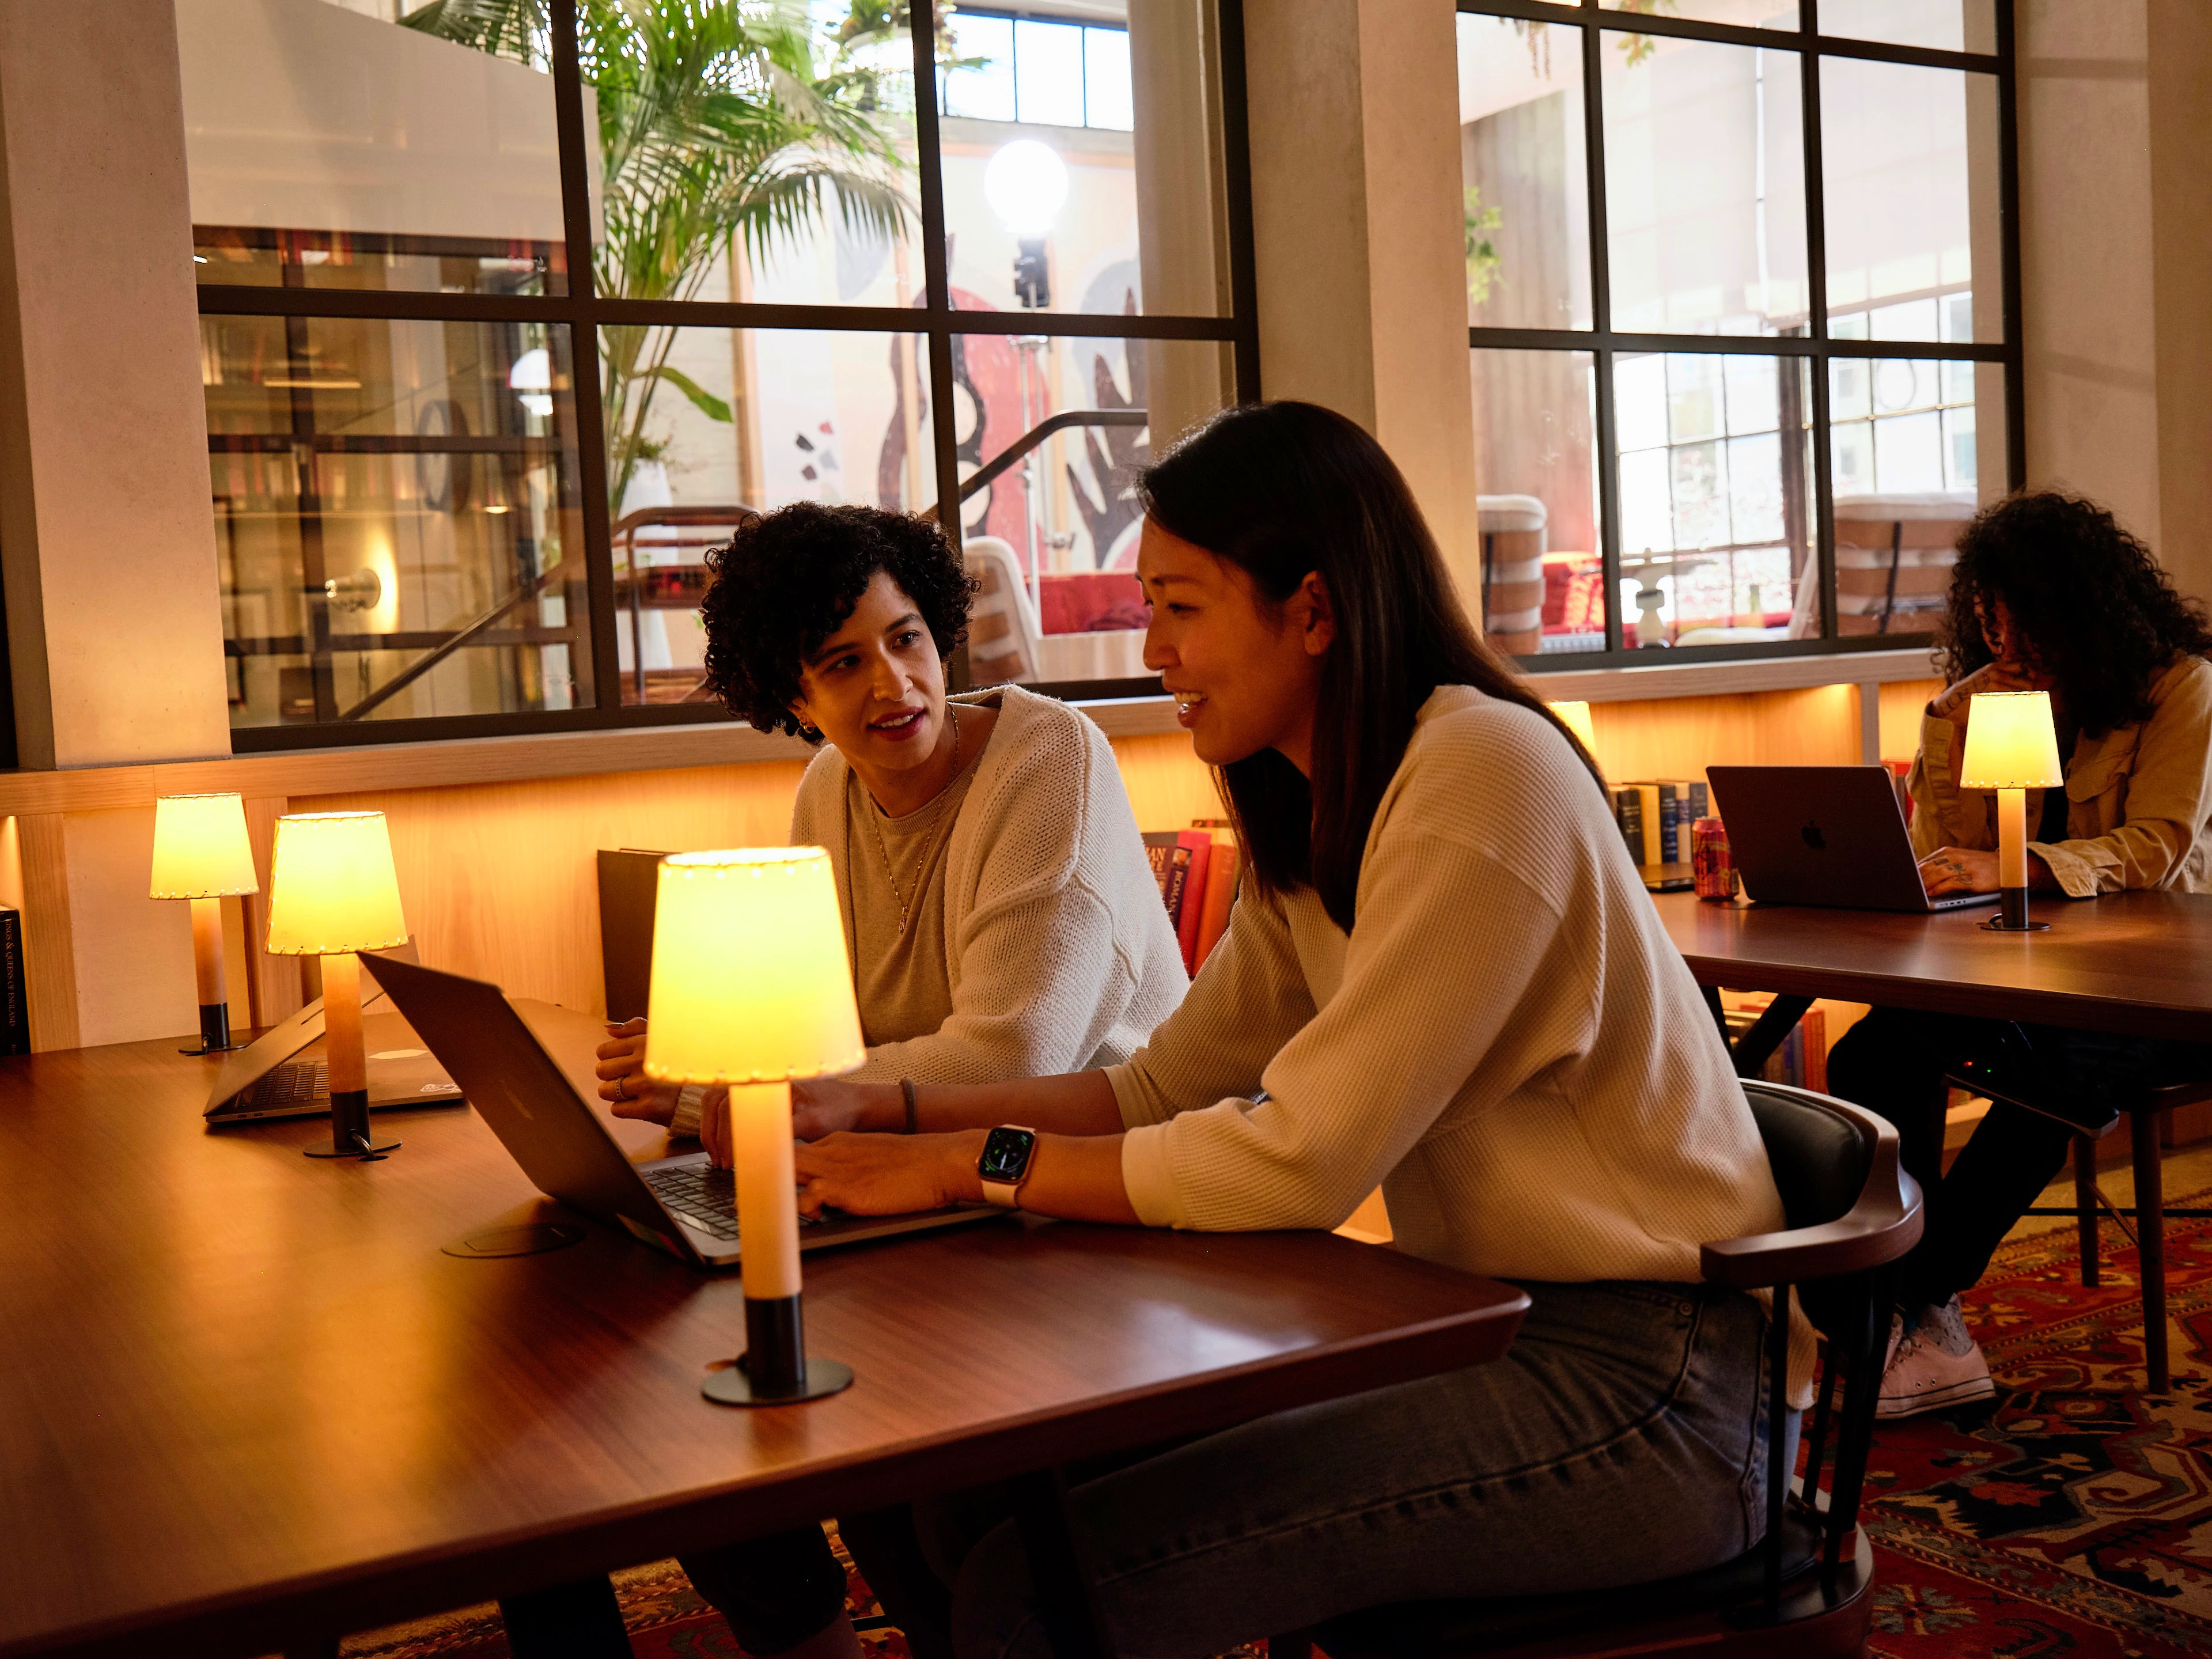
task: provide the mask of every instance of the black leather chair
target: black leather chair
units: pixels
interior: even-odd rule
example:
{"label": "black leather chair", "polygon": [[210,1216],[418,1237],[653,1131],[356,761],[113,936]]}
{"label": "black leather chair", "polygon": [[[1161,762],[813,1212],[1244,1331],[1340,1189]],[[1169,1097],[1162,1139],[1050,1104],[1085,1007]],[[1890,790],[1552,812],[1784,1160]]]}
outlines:
{"label": "black leather chair", "polygon": [[[1921,1194],[1899,1165],[1898,1134],[1887,1121],[1849,1103],[1785,1085],[1748,1080],[1743,1085],[1783,1197],[1788,1231],[1707,1243],[1700,1261],[1708,1281],[1747,1289],[1797,1290],[1801,1307],[1826,1340],[1826,1352],[1808,1440],[1806,1474],[1799,1490],[1770,1437],[1767,1536],[1756,1549],[1705,1572],[1593,1594],[1407,1603],[1363,1611],[1272,1640],[1270,1659],[1310,1659],[1316,1643],[1332,1659],[1446,1659],[1512,1652],[1589,1656],[1651,1651],[1826,1659],[1863,1653],[1871,1617],[1872,1549],[1856,1523],[1891,1310],[1895,1265],[1922,1235]],[[1785,1423],[1787,1324],[1771,1325],[1770,1435]]]}

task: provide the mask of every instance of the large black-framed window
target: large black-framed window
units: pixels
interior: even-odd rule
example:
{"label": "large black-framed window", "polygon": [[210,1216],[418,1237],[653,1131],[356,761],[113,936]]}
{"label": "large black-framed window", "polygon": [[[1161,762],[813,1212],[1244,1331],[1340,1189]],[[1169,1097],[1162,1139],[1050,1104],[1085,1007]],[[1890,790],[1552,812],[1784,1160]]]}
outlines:
{"label": "large black-framed window", "polygon": [[1952,542],[1973,510],[2024,482],[2014,38],[2011,0],[1458,0],[1463,177],[1486,623],[1493,642],[1535,672],[1666,659],[1718,659],[1893,647],[1927,640],[1947,591]]}
{"label": "large black-framed window", "polygon": [[[821,187],[784,237],[727,252],[663,292],[613,262],[615,240],[659,201],[625,191],[618,115],[654,94],[637,64],[608,66],[594,0],[518,1],[523,31],[465,59],[452,41],[397,38],[418,7],[400,0],[394,21],[308,16],[309,38],[271,43],[182,40],[193,150],[197,270],[236,749],[243,751],[722,719],[697,689],[696,617],[703,550],[728,533],[736,507],[779,505],[794,476],[826,498],[935,511],[985,583],[963,673],[976,684],[1013,678],[1063,695],[1133,695],[1158,687],[1138,661],[1130,469],[1210,408],[1258,396],[1240,0],[1188,9],[1188,40],[1135,36],[1108,4],[1006,6],[975,14],[854,6],[836,58],[818,58],[806,91],[853,131],[836,162],[858,183]],[[253,96],[258,51],[278,70],[362,45],[399,64],[417,131],[456,106],[491,132],[476,195],[403,154],[387,184],[407,232],[287,224],[283,194],[257,179],[258,145],[286,146],[317,179],[343,174],[320,153],[317,82],[286,86],[292,114]],[[1126,249],[1048,222],[1059,202],[1127,220]],[[747,398],[818,399],[747,448]],[[697,119],[735,118],[759,93],[737,53],[722,106],[694,99]],[[893,411],[852,431],[845,392],[862,380]],[[734,439],[702,484],[686,431]],[[820,140],[768,151],[763,168],[803,167]],[[1018,32],[1007,63],[961,35]],[[791,47],[771,43],[747,60],[789,77]],[[992,107],[1001,67],[1018,101]],[[225,99],[254,110],[223,131]]]}

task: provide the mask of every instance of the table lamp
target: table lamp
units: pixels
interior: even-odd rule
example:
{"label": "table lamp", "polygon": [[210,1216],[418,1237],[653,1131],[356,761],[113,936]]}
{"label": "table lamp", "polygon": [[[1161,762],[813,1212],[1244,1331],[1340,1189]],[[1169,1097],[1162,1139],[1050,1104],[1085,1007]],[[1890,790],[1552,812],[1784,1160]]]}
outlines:
{"label": "table lamp", "polygon": [[2026,811],[2026,790],[2061,787],[2064,782],[2048,692],[2038,691],[1975,694],[1972,700],[1959,787],[1997,792],[2001,902],[1999,916],[1982,925],[1991,931],[2043,931],[2050,925],[2029,921]]}
{"label": "table lamp", "polygon": [[1585,700],[1548,702],[1546,706],[1565,724],[1594,757],[1595,748],[1594,726],[1589,702]]}
{"label": "table lamp", "polygon": [[851,1383],[849,1367],[805,1354],[790,1082],[854,1070],[866,1057],[829,855],[818,847],[678,854],[660,860],[652,952],[645,1074],[656,1082],[724,1085],[728,1091],[746,1326],[746,1350],[734,1366],[710,1373],[702,1388],[708,1399],[732,1405],[781,1404],[832,1395]]}
{"label": "table lamp", "polygon": [[157,799],[149,896],[155,899],[190,900],[201,1037],[200,1048],[179,1051],[198,1054],[223,1052],[242,1045],[231,1042],[225,967],[222,899],[259,891],[240,795],[230,793],[168,796]]}
{"label": "table lamp", "polygon": [[357,951],[397,946],[407,938],[386,819],[380,811],[366,811],[289,815],[276,819],[266,949],[271,954],[320,956],[332,1133],[331,1146],[306,1147],[307,1156],[373,1161],[398,1148],[399,1143],[374,1144],[370,1140]]}

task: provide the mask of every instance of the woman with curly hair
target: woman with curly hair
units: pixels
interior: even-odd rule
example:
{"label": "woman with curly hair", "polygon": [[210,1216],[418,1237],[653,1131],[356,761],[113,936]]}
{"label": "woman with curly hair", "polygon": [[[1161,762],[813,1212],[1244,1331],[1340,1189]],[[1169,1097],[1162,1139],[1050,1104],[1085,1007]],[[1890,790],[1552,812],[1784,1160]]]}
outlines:
{"label": "woman with curly hair", "polygon": [[[1929,895],[1997,890],[1999,878],[1992,797],[1955,782],[1975,693],[2049,690],[2067,781],[2031,803],[2030,885],[2078,899],[2141,887],[2212,892],[2212,629],[2201,606],[2175,592],[2146,546],[2094,502],[2047,490],[2014,495],[1982,511],[1961,538],[1937,663],[1950,685],[1928,706],[1909,789],[1916,805],[1911,831]],[[1832,1091],[1898,1121],[1907,1167],[1928,1194],[1928,1231],[1906,1264],[1878,1412],[1899,1418],[1994,1395],[1986,1360],[1964,1323],[1957,1295],[1981,1277],[1996,1245],[2063,1166],[2079,1125],[2104,1121],[2120,1091],[2212,1073],[2212,1048],[2142,1039],[1877,1007],[1837,1044],[1828,1068]],[[1944,1079],[1967,1064],[2000,1094],[1946,1176],[1941,1168]]]}
{"label": "woman with curly hair", "polygon": [[[731,712],[763,731],[780,729],[823,746],[800,781],[789,841],[827,848],[835,874],[868,1059],[854,1077],[892,1085],[1000,1083],[1126,1061],[1182,1000],[1188,979],[1109,745],[1096,726],[1067,705],[1012,686],[948,696],[945,663],[965,635],[973,591],[958,556],[931,522],[871,507],[797,503],[750,521],[708,562],[716,574],[702,605],[708,681]],[[843,1611],[847,1577],[817,1527],[683,1557],[696,1589],[726,1615],[747,1654],[856,1659],[861,1650]],[[503,1602],[517,1659],[629,1652],[611,1587],[602,1579]],[[673,1133],[698,1133],[726,1162],[726,1096],[648,1084],[641,1073],[645,1021],[617,1027],[599,1054],[600,1092],[618,1115],[667,1123]],[[896,1606],[911,1534],[903,1510],[890,1516],[847,1516],[842,1527],[881,1598],[920,1626],[927,1610]],[[921,1573],[916,1592],[939,1601],[943,1591]]]}

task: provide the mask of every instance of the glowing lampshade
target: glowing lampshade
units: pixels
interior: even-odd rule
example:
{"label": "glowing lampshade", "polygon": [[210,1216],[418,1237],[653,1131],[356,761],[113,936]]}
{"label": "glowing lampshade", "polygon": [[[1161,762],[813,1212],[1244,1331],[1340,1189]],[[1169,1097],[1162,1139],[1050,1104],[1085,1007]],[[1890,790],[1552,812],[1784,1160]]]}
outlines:
{"label": "glowing lampshade", "polygon": [[830,1075],[856,1068],[866,1058],[829,854],[818,848],[679,854],[661,860],[652,959],[646,1074],[657,1081],[756,1085]]}
{"label": "glowing lampshade", "polygon": [[1997,791],[2000,914],[1987,927],[2000,932],[2045,932],[2049,925],[2029,920],[2025,791],[2057,787],[2064,782],[2048,692],[2039,691],[1978,694],[1972,697],[1959,782],[1961,788]]}
{"label": "glowing lampshade", "polygon": [[171,796],[157,799],[149,896],[157,899],[201,899],[248,895],[259,890],[240,795],[234,793]]}
{"label": "glowing lampshade", "polygon": [[289,815],[276,819],[266,951],[273,954],[317,955],[383,949],[405,943],[407,935],[386,819],[379,811]]}
{"label": "glowing lampshade", "polygon": [[1977,694],[1972,697],[1959,787],[1976,790],[2057,787],[2064,782],[2048,692],[2036,691]]}
{"label": "glowing lampshade", "polygon": [[850,1368],[805,1353],[790,1083],[855,1069],[866,1056],[829,854],[818,847],[672,854],[659,863],[644,1072],[655,1081],[726,1085],[728,1103],[706,1102],[706,1111],[728,1110],[748,1346],[736,1365],[709,1373],[702,1391],[721,1404],[753,1405],[823,1397],[850,1384]]}
{"label": "glowing lampshade", "polygon": [[1574,734],[1587,750],[1595,752],[1595,735],[1589,706],[1586,701],[1567,701],[1547,703],[1548,707]]}

